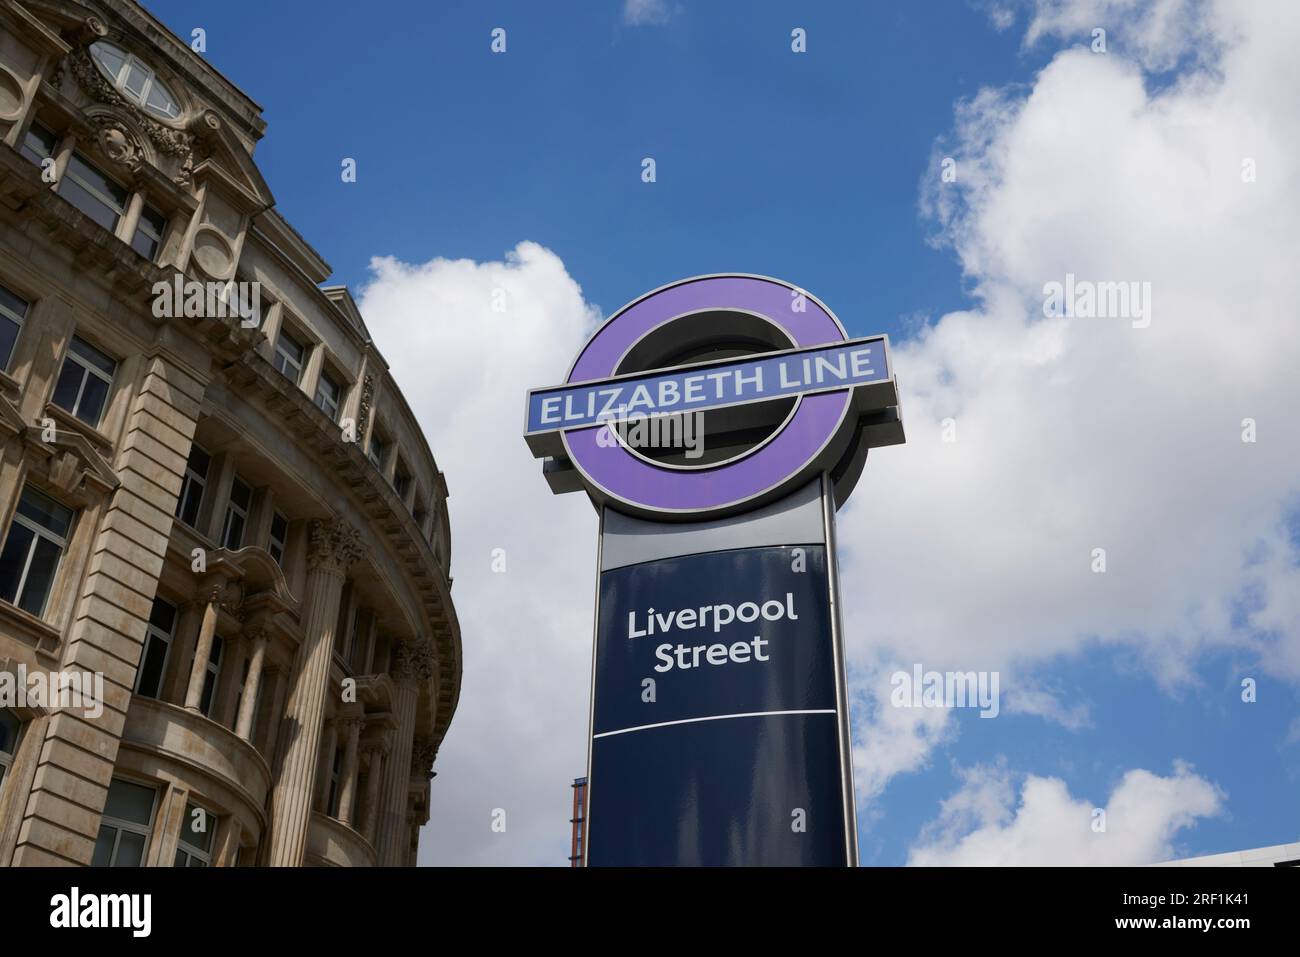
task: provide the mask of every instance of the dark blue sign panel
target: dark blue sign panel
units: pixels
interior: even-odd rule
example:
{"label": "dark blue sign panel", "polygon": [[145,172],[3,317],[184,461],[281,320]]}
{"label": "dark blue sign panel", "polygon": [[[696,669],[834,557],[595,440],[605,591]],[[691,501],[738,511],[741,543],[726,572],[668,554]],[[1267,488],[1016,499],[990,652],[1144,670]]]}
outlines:
{"label": "dark blue sign panel", "polygon": [[819,545],[741,549],[685,556],[611,570],[601,575],[596,651],[591,768],[586,838],[588,865],[845,865],[847,861],[842,761],[825,548]]}

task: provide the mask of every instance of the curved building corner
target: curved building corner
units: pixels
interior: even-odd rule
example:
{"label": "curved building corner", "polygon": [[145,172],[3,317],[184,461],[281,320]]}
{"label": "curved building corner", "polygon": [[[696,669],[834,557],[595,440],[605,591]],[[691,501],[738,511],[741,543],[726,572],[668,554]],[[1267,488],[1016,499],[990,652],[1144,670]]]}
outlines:
{"label": "curved building corner", "polygon": [[[346,287],[325,285],[331,268],[281,216],[252,155],[265,127],[258,105],[132,0],[18,0],[0,6],[0,677],[0,853],[4,865],[412,865],[428,809],[433,763],[457,705],[461,675],[460,631],[450,593],[450,538],[444,476]],[[36,694],[35,675],[57,675],[58,693]]]}

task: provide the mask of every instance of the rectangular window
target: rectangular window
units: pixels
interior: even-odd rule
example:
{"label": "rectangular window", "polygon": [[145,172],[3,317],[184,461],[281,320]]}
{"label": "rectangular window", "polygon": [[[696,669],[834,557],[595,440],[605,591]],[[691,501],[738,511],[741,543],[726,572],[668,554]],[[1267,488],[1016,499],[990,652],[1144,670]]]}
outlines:
{"label": "rectangular window", "polygon": [[343,756],[342,750],[336,747],[331,770],[330,785],[327,803],[327,816],[338,818],[338,805],[341,774],[341,767]]}
{"label": "rectangular window", "polygon": [[399,498],[405,501],[411,485],[412,479],[409,473],[405,470],[403,462],[399,461],[394,474],[393,487]]}
{"label": "rectangular window", "polygon": [[14,713],[6,709],[0,711],[0,793],[3,793],[3,783],[7,776],[17,750],[17,743],[21,727],[21,723]]}
{"label": "rectangular window", "polygon": [[91,863],[97,867],[142,867],[151,832],[156,796],[156,789],[115,777],[111,783]]}
{"label": "rectangular window", "polygon": [[211,867],[211,854],[218,817],[193,804],[187,804],[184,819],[182,823],[174,865],[178,867]]}
{"label": "rectangular window", "polygon": [[323,370],[319,378],[316,389],[315,404],[325,412],[333,422],[337,420],[342,391],[341,387],[332,377],[327,370]]}
{"label": "rectangular window", "polygon": [[59,141],[58,136],[47,128],[33,121],[24,139],[20,153],[39,166],[43,160],[53,157]]}
{"label": "rectangular window", "polygon": [[147,205],[142,208],[140,216],[131,244],[134,249],[146,258],[153,262],[162,242],[162,238],[167,224],[166,217],[156,209]]}
{"label": "rectangular window", "polygon": [[115,231],[119,221],[124,212],[129,195],[128,191],[89,163],[81,154],[74,152],[58,187],[58,192],[86,215],[109,231]]}
{"label": "rectangular window", "polygon": [[277,340],[273,362],[276,369],[296,384],[300,382],[306,350],[304,346],[287,331],[281,330]]}
{"label": "rectangular window", "polygon": [[237,550],[242,547],[244,531],[251,503],[252,489],[235,475],[232,482],[230,497],[225,516],[222,537],[222,546],[228,549]]}
{"label": "rectangular window", "polygon": [[5,287],[0,285],[0,370],[8,370],[13,351],[29,308],[28,302]]}
{"label": "rectangular window", "polygon": [[287,542],[288,520],[281,512],[275,512],[272,518],[268,546],[268,551],[274,560],[283,567],[283,561]]}
{"label": "rectangular window", "polygon": [[0,555],[0,598],[38,617],[43,615],[72,526],[73,511],[29,486],[23,490]]}
{"label": "rectangular window", "polygon": [[201,697],[200,708],[204,715],[210,717],[211,708],[214,700],[219,677],[224,641],[218,636],[214,636],[206,669],[206,673]]}
{"label": "rectangular window", "polygon": [[66,410],[93,428],[99,425],[115,373],[116,362],[75,335],[67,351],[51,402]]}
{"label": "rectangular window", "polygon": [[174,636],[177,614],[176,607],[155,597],[147,630],[145,647],[138,672],[135,693],[145,697],[157,698],[160,692],[171,642]]}
{"label": "rectangular window", "polygon": [[362,616],[361,609],[354,605],[352,613],[347,649],[345,659],[351,667],[356,667],[356,657],[360,642],[360,630],[362,623]]}
{"label": "rectangular window", "polygon": [[182,488],[178,498],[176,516],[192,528],[196,527],[210,464],[210,455],[197,445],[192,445],[188,459]]}
{"label": "rectangular window", "polygon": [[377,429],[372,431],[369,444],[369,458],[376,468],[383,471],[388,453],[388,444],[380,435]]}

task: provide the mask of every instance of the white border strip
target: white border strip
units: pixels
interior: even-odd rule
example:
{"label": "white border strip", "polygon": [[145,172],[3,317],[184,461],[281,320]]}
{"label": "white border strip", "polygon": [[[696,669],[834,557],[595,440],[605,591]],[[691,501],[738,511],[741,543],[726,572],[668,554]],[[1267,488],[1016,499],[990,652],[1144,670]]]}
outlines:
{"label": "white border strip", "polygon": [[787,710],[743,713],[709,716],[650,724],[601,733],[592,735],[593,739],[662,727],[709,721],[748,717],[765,716],[827,714],[838,714],[837,709],[814,709],[812,710]]}

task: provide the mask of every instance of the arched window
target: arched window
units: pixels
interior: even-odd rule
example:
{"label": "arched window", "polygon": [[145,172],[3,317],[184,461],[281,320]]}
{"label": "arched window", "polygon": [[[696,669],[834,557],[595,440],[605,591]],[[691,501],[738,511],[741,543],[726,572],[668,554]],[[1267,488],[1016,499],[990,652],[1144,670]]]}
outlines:
{"label": "arched window", "polygon": [[98,41],[89,46],[91,57],[105,76],[121,94],[150,113],[160,117],[174,119],[180,115],[179,101],[166,85],[156,76],[155,71],[137,57],[106,41]]}

